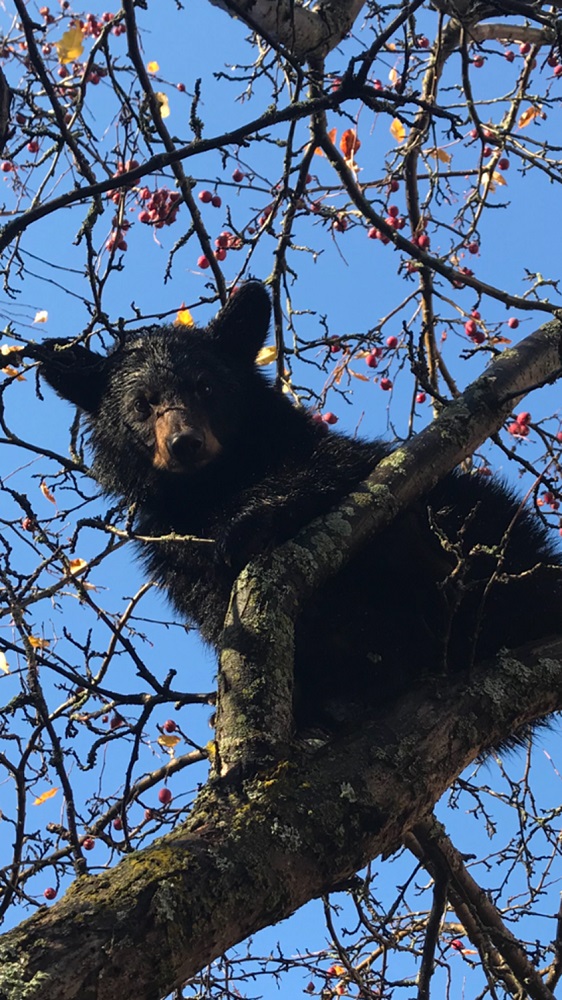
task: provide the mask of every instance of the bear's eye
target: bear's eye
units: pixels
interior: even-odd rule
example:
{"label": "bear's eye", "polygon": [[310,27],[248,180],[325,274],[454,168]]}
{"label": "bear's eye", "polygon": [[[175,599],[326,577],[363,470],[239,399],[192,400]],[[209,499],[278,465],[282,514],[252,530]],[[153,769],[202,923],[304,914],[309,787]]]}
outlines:
{"label": "bear's eye", "polygon": [[195,387],[196,392],[198,396],[203,397],[207,397],[211,395],[213,391],[213,387],[209,379],[205,376],[201,375],[197,379]]}
{"label": "bear's eye", "polygon": [[141,418],[146,419],[150,415],[151,411],[151,406],[149,402],[145,397],[140,396],[134,399],[133,408],[136,414]]}

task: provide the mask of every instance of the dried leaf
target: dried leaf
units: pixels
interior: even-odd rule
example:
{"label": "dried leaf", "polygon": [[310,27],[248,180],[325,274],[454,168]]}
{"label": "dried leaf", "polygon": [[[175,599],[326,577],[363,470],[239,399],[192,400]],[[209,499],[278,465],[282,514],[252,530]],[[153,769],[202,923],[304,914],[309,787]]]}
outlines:
{"label": "dried leaf", "polygon": [[169,117],[170,113],[170,108],[168,99],[167,95],[161,92],[155,92],[155,96],[158,101],[159,105],[160,114],[163,119]]}
{"label": "dried leaf", "polygon": [[441,148],[435,148],[430,150],[426,150],[426,155],[434,158],[443,163],[448,164],[452,161],[452,155],[445,150]]}
{"label": "dried leaf", "polygon": [[154,74],[158,72],[160,68],[160,67],[157,61],[154,60],[147,63],[147,71],[152,74]]}
{"label": "dried leaf", "polygon": [[361,381],[368,382],[370,381],[369,377],[366,376],[360,373],[356,372],[351,369],[348,369],[349,375]]}
{"label": "dried leaf", "polygon": [[52,798],[58,793],[59,789],[58,787],[53,787],[35,798],[33,805],[42,805],[46,801]]}
{"label": "dried leaf", "polygon": [[177,735],[172,735],[160,734],[157,740],[158,744],[169,749],[174,749],[181,740],[181,737]]}
{"label": "dried leaf", "polygon": [[543,118],[544,114],[540,105],[533,105],[523,112],[518,121],[518,128],[521,129],[525,127],[533,121],[537,117]]}
{"label": "dried leaf", "polygon": [[65,64],[72,62],[80,58],[84,49],[84,42],[81,28],[75,25],[73,25],[66,31],[58,42],[54,43],[57,50],[59,62]]}
{"label": "dried leaf", "polygon": [[44,481],[42,481],[40,485],[41,492],[48,501],[56,505],[56,500],[53,494],[52,494]]}
{"label": "dried leaf", "polygon": [[80,558],[76,558],[69,561],[69,567],[71,574],[75,574],[86,568],[88,564],[86,560]]}
{"label": "dried leaf", "polygon": [[16,369],[11,366],[7,366],[1,369],[2,373],[10,377],[15,377],[19,381],[24,381],[26,380],[24,376],[18,373],[17,369]]}
{"label": "dried leaf", "polygon": [[388,74],[390,82],[394,87],[401,77],[397,70],[393,67]]}
{"label": "dried leaf", "polygon": [[44,323],[48,321],[48,310],[39,310],[36,314],[33,321],[35,323]]}
{"label": "dried leaf", "polygon": [[43,649],[48,648],[49,644],[49,640],[42,638],[33,636],[29,636],[28,641],[32,648]]}
{"label": "dried leaf", "polygon": [[9,674],[10,670],[8,664],[5,654],[0,650],[0,671],[5,674]]}
{"label": "dried leaf", "polygon": [[[328,137],[332,143],[335,143],[337,132],[337,128],[334,128],[328,132]],[[315,148],[315,155],[323,156],[325,154],[321,148]]]}
{"label": "dried leaf", "polygon": [[173,325],[176,326],[187,326],[189,327],[194,325],[194,321],[192,315],[189,310],[185,305],[182,305],[178,311],[175,319]]}
{"label": "dried leaf", "polygon": [[355,154],[361,148],[361,143],[356,134],[355,130],[351,129],[346,129],[343,133],[340,140],[340,148],[346,161],[353,163]]}
{"label": "dried leaf", "polygon": [[391,134],[395,140],[399,143],[403,142],[406,136],[406,130],[404,125],[399,119],[395,118],[392,122],[390,128]]}
{"label": "dried leaf", "polygon": [[258,366],[264,366],[274,362],[277,358],[277,348],[274,344],[263,348],[259,351],[255,361]]}

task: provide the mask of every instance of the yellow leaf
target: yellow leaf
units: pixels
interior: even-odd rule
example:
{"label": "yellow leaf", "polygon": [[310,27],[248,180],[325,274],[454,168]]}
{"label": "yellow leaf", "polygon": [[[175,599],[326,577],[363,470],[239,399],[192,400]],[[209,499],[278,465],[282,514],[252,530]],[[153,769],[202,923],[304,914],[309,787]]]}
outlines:
{"label": "yellow leaf", "polygon": [[34,318],[34,323],[43,323],[47,322],[48,318],[48,310],[38,310]]}
{"label": "yellow leaf", "polygon": [[406,131],[405,127],[399,119],[395,118],[391,124],[390,129],[391,134],[395,140],[399,143],[403,142],[406,135]]}
{"label": "yellow leaf", "polygon": [[523,112],[518,121],[518,128],[521,129],[525,127],[537,117],[544,117],[541,106],[539,105],[529,107],[525,112]]}
{"label": "yellow leaf", "polygon": [[72,62],[79,58],[82,54],[84,49],[83,36],[80,28],[74,25],[67,30],[59,41],[54,43],[57,49],[59,63],[66,64]]}
{"label": "yellow leaf", "polygon": [[150,61],[147,65],[147,71],[152,74],[154,74],[158,72],[160,68],[158,62],[154,60]]}
{"label": "yellow leaf", "polygon": [[48,648],[49,644],[49,640],[42,638],[31,636],[30,635],[28,640],[30,645],[34,648],[43,649]]}
{"label": "yellow leaf", "polygon": [[170,110],[168,98],[165,93],[159,92],[155,92],[155,96],[159,104],[160,115],[163,119],[168,117],[170,114]]}
{"label": "yellow leaf", "polygon": [[10,672],[6,657],[4,653],[0,651],[0,671],[8,675]]}
{"label": "yellow leaf", "polygon": [[400,78],[400,75],[394,67],[389,71],[389,81],[394,87]]}
{"label": "yellow leaf", "polygon": [[174,749],[181,740],[181,737],[176,735],[170,735],[160,734],[157,741],[161,746],[171,749]]}
{"label": "yellow leaf", "polygon": [[452,156],[448,152],[441,148],[435,148],[430,150],[426,150],[426,155],[430,156],[434,158],[443,163],[448,164],[451,162]]}
{"label": "yellow leaf", "polygon": [[507,182],[503,174],[498,171],[494,171],[492,178],[493,182],[494,182],[501,186],[507,186]]}
{"label": "yellow leaf", "polygon": [[349,375],[361,381],[368,382],[370,381],[369,377],[366,376],[360,373],[356,372],[351,369],[348,369]]}
{"label": "yellow leaf", "polygon": [[271,345],[262,348],[258,353],[256,360],[256,364],[260,366],[264,366],[274,362],[277,358],[277,349],[275,345]]}
{"label": "yellow leaf", "polygon": [[13,352],[20,352],[24,350],[23,345],[0,344],[0,354],[5,356],[10,354]]}
{"label": "yellow leaf", "polygon": [[47,500],[54,504],[56,504],[55,498],[43,480],[40,485],[41,492]]}
{"label": "yellow leaf", "polygon": [[41,805],[46,801],[52,798],[57,794],[59,789],[57,786],[48,790],[34,799],[33,805]]}
{"label": "yellow leaf", "polygon": [[193,318],[188,308],[183,304],[177,314],[173,324],[175,326],[193,326],[194,322]]}
{"label": "yellow leaf", "polygon": [[69,567],[71,574],[75,574],[86,568],[88,564],[87,561],[80,558],[77,558],[69,561]]}

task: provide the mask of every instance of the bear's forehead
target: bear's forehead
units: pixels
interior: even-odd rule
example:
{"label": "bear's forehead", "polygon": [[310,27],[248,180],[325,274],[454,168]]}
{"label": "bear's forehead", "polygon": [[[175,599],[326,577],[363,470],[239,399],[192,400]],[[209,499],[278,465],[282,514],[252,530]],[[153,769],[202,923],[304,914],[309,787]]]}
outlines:
{"label": "bear's forehead", "polygon": [[178,372],[213,365],[213,351],[210,339],[198,334],[179,334],[173,331],[138,337],[126,344],[120,357],[116,358],[117,367],[124,367],[129,370],[147,371],[151,369],[165,369]]}

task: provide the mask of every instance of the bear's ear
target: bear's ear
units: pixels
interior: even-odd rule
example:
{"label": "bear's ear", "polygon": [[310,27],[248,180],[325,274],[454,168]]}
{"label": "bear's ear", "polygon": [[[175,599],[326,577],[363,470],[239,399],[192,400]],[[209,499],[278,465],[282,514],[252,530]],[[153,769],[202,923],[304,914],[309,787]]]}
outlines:
{"label": "bear's ear", "polygon": [[256,281],[248,281],[234,293],[209,326],[208,332],[220,346],[239,358],[252,363],[266,340],[271,316],[271,301],[263,283]]}
{"label": "bear's ear", "polygon": [[61,397],[90,413],[97,411],[107,384],[107,359],[70,339],[57,339],[46,340],[41,344],[29,345],[25,353],[39,361],[39,371],[41,375]]}

